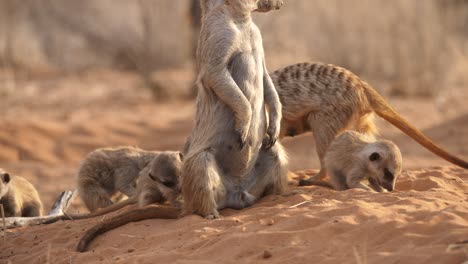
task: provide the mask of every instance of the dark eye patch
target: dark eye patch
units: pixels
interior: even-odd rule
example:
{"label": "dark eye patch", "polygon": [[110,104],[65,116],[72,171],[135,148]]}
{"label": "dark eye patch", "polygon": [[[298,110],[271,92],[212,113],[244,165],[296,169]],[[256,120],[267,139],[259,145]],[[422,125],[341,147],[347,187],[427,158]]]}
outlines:
{"label": "dark eye patch", "polygon": [[372,161],[376,161],[380,159],[380,155],[376,152],[374,152],[369,156],[369,160]]}
{"label": "dark eye patch", "polygon": [[3,180],[5,183],[9,183],[10,181],[10,175],[7,173],[6,172],[3,176]]}
{"label": "dark eye patch", "polygon": [[163,181],[162,184],[167,187],[170,188],[174,187],[175,186],[175,182],[173,181]]}
{"label": "dark eye patch", "polygon": [[392,181],[394,180],[394,176],[393,173],[392,173],[387,169],[389,168],[385,168],[384,171],[384,179],[387,181]]}

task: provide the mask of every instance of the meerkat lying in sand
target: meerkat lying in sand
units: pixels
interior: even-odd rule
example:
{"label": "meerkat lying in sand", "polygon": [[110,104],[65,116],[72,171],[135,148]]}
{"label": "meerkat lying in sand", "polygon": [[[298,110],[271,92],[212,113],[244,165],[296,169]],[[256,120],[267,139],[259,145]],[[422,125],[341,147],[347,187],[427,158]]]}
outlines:
{"label": "meerkat lying in sand", "polygon": [[167,201],[173,206],[179,208],[182,206],[181,195],[179,181],[181,173],[182,161],[183,157],[181,153],[176,151],[165,151],[158,155],[144,168],[140,172],[136,182],[136,193],[127,199],[98,210],[88,214],[67,214],[56,219],[71,220],[85,219],[99,216],[116,211],[128,205],[129,205],[138,203],[140,208],[153,203],[163,203]]}
{"label": "meerkat lying in sand", "polygon": [[[282,114],[280,138],[297,135],[307,132],[312,132],[316,143],[316,148],[321,166],[320,172],[312,178],[316,180],[322,179],[326,174],[323,157],[331,141],[341,132],[347,129],[352,129],[370,136],[377,134],[377,130],[373,119],[375,113],[398,128],[420,144],[435,154],[448,161],[463,168],[468,169],[468,162],[450,154],[442,148],[433,143],[430,139],[395,111],[375,89],[348,70],[334,65],[317,63],[301,63],[288,66],[271,73],[271,77],[278,93],[282,104]],[[307,185],[307,180],[303,180],[300,185]]]}
{"label": "meerkat lying in sand", "polygon": [[[352,188],[359,188],[367,190],[373,190],[377,192],[381,192],[385,189],[393,192],[396,179],[400,175],[402,167],[402,157],[399,149],[393,142],[386,140],[375,140],[372,138],[354,131],[345,131],[333,140],[325,153],[324,160],[325,168],[330,179],[330,183],[320,180],[313,180],[309,181],[310,185],[317,185],[332,188],[338,190],[344,190]],[[369,186],[363,184],[362,181],[369,181]]]}
{"label": "meerkat lying in sand", "polygon": [[42,216],[43,206],[38,193],[34,186],[24,178],[19,176],[14,176],[0,168],[0,204],[4,205],[5,217],[29,217]]}
{"label": "meerkat lying in sand", "polygon": [[142,170],[153,160],[157,158],[175,159],[175,157],[180,160],[179,152],[146,151],[138,148],[130,147],[121,147],[117,148],[104,148],[98,149],[90,153],[81,164],[77,178],[77,184],[78,192],[81,198],[90,212],[94,212],[98,209],[107,207],[113,204],[111,197],[119,192],[124,194],[129,197],[136,197],[137,192],[136,185],[137,178]]}

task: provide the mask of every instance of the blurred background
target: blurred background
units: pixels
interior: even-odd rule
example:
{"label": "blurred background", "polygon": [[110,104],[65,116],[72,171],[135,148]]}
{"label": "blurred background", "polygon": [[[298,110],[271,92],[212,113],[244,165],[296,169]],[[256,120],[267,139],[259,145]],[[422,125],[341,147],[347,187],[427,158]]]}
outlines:
{"label": "blurred background", "polygon": [[[61,190],[72,188],[77,167],[85,154],[97,147],[124,145],[135,145],[149,149],[180,149],[192,127],[193,113],[194,52],[199,26],[199,9],[197,0],[148,0],[126,1],[104,0],[0,0],[0,158],[0,166],[26,177],[36,184],[49,204]],[[452,152],[467,158],[468,88],[468,0],[362,0],[358,1],[336,0],[286,0],[281,11],[255,15],[255,21],[262,31],[268,69],[272,71],[289,64],[308,61],[320,61],[346,67],[370,83],[388,98],[395,108],[435,140]],[[379,122],[383,136],[394,140],[402,149],[406,168],[446,164],[384,122]],[[317,164],[312,137],[306,136],[284,141],[290,153],[292,169],[317,168]]]}

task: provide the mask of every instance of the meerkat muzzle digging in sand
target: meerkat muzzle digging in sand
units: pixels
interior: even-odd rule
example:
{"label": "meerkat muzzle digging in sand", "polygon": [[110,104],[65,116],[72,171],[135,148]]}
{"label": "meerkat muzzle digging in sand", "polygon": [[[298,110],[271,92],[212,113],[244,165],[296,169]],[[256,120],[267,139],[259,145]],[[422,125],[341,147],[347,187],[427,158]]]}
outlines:
{"label": "meerkat muzzle digging in sand", "polygon": [[[308,184],[333,188],[337,190],[344,190],[352,188],[359,188],[367,190],[373,190],[377,192],[381,192],[385,189],[392,192],[397,178],[400,175],[402,167],[402,158],[399,149],[393,142],[386,140],[375,140],[372,138],[354,131],[345,131],[334,139],[326,151],[324,158],[324,162],[327,173],[330,179],[330,184],[321,180],[309,180]],[[363,184],[362,182],[368,180],[369,186]]]}
{"label": "meerkat muzzle digging in sand", "polygon": [[[316,148],[321,164],[321,171],[312,179],[321,180],[326,174],[323,158],[326,150],[333,139],[341,132],[347,129],[352,129],[367,135],[372,136],[378,132],[374,124],[373,115],[375,113],[402,131],[423,146],[435,154],[448,161],[463,168],[468,169],[468,162],[450,154],[442,148],[436,145],[420,131],[394,110],[377,91],[368,84],[346,69],[329,64],[313,63],[301,63],[288,66],[271,73],[271,77],[279,94],[282,105],[282,117],[280,138],[287,136],[293,136],[312,131],[316,144]],[[300,185],[307,185],[307,181],[302,181]]]}
{"label": "meerkat muzzle digging in sand", "polygon": [[42,216],[43,206],[38,193],[34,186],[25,179],[19,176],[12,175],[0,168],[0,202],[3,206],[5,211],[5,217],[29,217]]}

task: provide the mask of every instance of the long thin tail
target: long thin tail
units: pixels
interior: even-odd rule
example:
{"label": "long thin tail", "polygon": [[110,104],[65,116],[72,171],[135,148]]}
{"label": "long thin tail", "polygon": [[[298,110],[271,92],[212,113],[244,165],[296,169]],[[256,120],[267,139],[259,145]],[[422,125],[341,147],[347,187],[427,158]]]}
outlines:
{"label": "long thin tail", "polygon": [[305,179],[301,179],[299,182],[299,186],[318,186],[327,188],[331,189],[335,189],[330,183],[320,180]]}
{"label": "long thin tail", "polygon": [[89,244],[99,235],[116,228],[131,222],[136,222],[149,219],[177,219],[180,214],[180,210],[176,208],[170,207],[164,207],[152,205],[136,209],[129,212],[126,212],[105,221],[101,222],[90,229],[86,233],[79,242],[77,246],[77,252],[83,252],[87,251]]}
{"label": "long thin tail", "polygon": [[68,219],[76,220],[81,219],[93,218],[94,217],[101,216],[108,213],[116,211],[128,205],[134,204],[138,202],[137,201],[136,197],[131,197],[123,201],[119,202],[107,207],[101,209],[92,213],[86,214],[69,214],[68,216],[64,216]]}
{"label": "long thin tail", "polygon": [[377,91],[367,84],[365,87],[365,92],[368,100],[371,106],[378,115],[398,128],[403,132],[433,153],[446,160],[450,162],[463,168],[468,169],[468,162],[465,161],[449,153],[434,143],[425,135],[418,129],[412,125],[392,108]]}
{"label": "long thin tail", "polygon": [[101,216],[120,209],[128,205],[135,204],[138,200],[134,197],[132,197],[128,199],[112,205],[104,208],[95,212],[86,214],[64,214],[53,217],[50,217],[46,219],[45,218],[42,224],[49,224],[54,223],[60,220],[78,220],[91,218]]}

